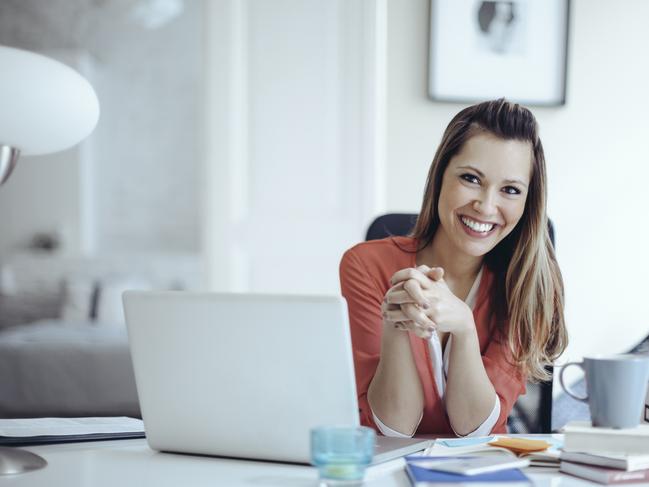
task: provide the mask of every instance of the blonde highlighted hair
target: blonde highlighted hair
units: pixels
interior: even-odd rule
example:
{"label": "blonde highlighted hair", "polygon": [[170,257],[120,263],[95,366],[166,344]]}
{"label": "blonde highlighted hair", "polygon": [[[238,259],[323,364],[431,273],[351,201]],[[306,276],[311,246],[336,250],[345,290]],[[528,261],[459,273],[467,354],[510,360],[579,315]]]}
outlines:
{"label": "blonde highlighted hair", "polygon": [[508,344],[514,361],[521,366],[531,380],[547,380],[549,375],[546,369],[566,348],[568,339],[564,319],[564,289],[561,274],[550,237],[546,205],[547,198],[545,158],[536,120],[528,109],[504,99],[475,104],[459,112],[451,121],[446,129],[429,170],[422,206],[412,234],[418,240],[421,250],[430,244],[439,225],[438,205],[444,173],[451,159],[458,154],[467,140],[476,134],[487,133],[502,139],[526,141],[531,144],[533,157],[531,178],[524,213],[514,230],[485,256],[485,264],[496,276],[491,298],[496,315],[496,327]]}

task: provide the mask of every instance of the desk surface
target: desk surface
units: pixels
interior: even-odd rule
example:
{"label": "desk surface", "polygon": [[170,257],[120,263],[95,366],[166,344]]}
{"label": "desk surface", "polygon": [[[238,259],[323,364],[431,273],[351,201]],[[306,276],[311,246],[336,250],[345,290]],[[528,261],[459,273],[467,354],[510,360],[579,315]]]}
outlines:
{"label": "desk surface", "polygon": [[[0,485],[39,487],[50,487],[54,486],[77,487],[153,486],[158,487],[189,485],[196,487],[229,486],[315,487],[317,483],[317,471],[313,467],[175,454],[161,453],[150,450],[145,439],[36,446],[25,448],[41,455],[49,462],[45,469],[20,475],[0,477]],[[403,469],[403,460],[399,459],[369,468],[365,484],[369,487],[409,487],[410,483]],[[536,486],[561,487],[593,486],[597,484],[543,469],[528,469],[526,472]]]}

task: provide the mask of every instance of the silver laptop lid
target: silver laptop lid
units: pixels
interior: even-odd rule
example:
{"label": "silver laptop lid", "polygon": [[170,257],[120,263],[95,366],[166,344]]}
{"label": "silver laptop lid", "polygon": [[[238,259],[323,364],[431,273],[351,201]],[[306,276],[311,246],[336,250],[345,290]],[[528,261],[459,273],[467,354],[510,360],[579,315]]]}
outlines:
{"label": "silver laptop lid", "polygon": [[129,291],[123,295],[131,351],[139,399],[149,445],[155,450],[309,463],[309,430],[314,426],[326,424],[357,425],[359,420],[346,303],[341,297]]}

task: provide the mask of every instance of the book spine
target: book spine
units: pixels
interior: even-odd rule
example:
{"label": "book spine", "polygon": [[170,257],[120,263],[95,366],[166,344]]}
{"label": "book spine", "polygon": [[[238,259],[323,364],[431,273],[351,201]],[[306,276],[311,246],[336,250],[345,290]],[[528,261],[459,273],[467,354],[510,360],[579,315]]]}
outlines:
{"label": "book spine", "polygon": [[567,452],[587,452],[596,455],[605,455],[608,453],[617,453],[629,455],[645,455],[649,453],[649,440],[646,438],[623,436],[611,437],[613,436],[582,434],[565,434],[563,450]]}
{"label": "book spine", "polygon": [[609,458],[595,455],[591,455],[584,453],[563,452],[560,459],[569,462],[584,464],[589,465],[606,467],[618,469],[626,471],[631,470],[637,470],[640,468],[630,468],[628,461],[614,458]]}
{"label": "book spine", "polygon": [[635,483],[644,481],[649,480],[649,471],[645,470],[646,471],[630,472],[610,473],[608,477],[608,484],[614,484]]}

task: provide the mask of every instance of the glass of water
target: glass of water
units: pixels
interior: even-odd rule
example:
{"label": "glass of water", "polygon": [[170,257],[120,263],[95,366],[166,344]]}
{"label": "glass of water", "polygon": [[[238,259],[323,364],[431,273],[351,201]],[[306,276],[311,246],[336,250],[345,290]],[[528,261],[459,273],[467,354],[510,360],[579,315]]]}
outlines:
{"label": "glass of water", "polygon": [[373,455],[375,442],[375,432],[371,428],[361,427],[325,426],[311,429],[311,463],[318,468],[321,485],[332,486],[353,486],[362,484],[366,467],[371,463]]}

